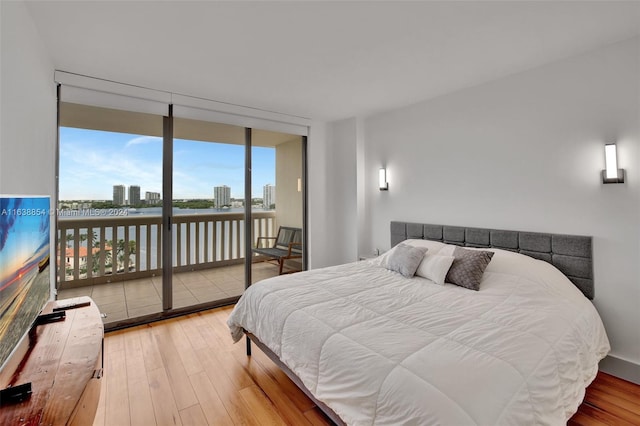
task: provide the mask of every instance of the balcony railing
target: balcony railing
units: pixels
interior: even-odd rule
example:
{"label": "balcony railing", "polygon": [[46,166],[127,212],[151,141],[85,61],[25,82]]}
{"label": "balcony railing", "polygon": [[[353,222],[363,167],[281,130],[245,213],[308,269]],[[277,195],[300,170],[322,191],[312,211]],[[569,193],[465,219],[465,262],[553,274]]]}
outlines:
{"label": "balcony railing", "polygon": [[[159,214],[118,217],[84,217],[62,218],[58,221],[58,282],[61,289],[160,275],[162,270],[162,218]],[[173,272],[181,272],[242,263],[245,257],[244,236],[244,215],[240,213],[174,215],[172,219],[173,243]],[[276,232],[275,211],[252,212],[252,242],[260,236],[274,236]]]}

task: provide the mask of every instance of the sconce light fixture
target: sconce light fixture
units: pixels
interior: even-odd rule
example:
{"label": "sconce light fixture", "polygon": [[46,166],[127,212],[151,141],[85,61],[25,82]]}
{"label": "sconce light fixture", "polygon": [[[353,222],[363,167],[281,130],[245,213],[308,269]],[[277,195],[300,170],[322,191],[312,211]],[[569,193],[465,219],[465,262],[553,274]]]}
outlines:
{"label": "sconce light fixture", "polygon": [[297,178],[297,192],[301,192],[302,190],[302,185],[301,178]]}
{"label": "sconce light fixture", "polygon": [[605,170],[602,171],[603,184],[614,183],[624,183],[624,176],[625,172],[624,169],[618,169],[617,163],[617,159],[616,144],[605,144]]}
{"label": "sconce light fixture", "polygon": [[379,189],[382,191],[388,190],[388,185],[386,173],[386,169],[384,168],[380,168],[379,173]]}

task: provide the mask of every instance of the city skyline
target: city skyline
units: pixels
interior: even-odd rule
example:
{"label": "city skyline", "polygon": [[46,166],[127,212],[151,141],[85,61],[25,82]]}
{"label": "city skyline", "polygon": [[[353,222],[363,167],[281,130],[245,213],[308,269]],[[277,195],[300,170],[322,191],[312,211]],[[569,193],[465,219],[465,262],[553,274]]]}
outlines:
{"label": "city skyline", "polygon": [[[60,200],[113,200],[113,187],[117,185],[138,186],[142,192],[162,193],[162,138],[121,133],[60,127]],[[212,187],[226,185],[231,188],[231,198],[244,198],[244,146],[228,144],[174,139],[173,199],[212,199]],[[275,181],[275,148],[265,147],[252,147],[252,198],[261,198],[265,184]]]}
{"label": "city skyline", "polygon": [[[138,185],[129,185],[119,184],[113,186],[113,203],[117,205],[137,205],[144,201],[147,204],[155,204],[155,201],[161,200],[161,194],[156,192],[145,191],[145,197],[143,200],[140,195],[143,189]],[[208,198],[201,198],[204,200],[213,200],[217,202],[218,199],[222,199],[222,205],[228,205],[230,201],[239,199],[230,196],[230,187],[227,185],[213,187],[213,196]],[[275,186],[269,183],[263,186],[263,197],[253,197],[251,198],[264,200],[265,207],[275,203]],[[63,201],[87,201],[82,199],[60,200]],[[93,200],[96,201],[110,201],[108,200]],[[129,196],[125,197],[128,192]],[[175,198],[173,200],[180,200]]]}
{"label": "city skyline", "polygon": [[[145,197],[141,198],[142,188],[138,185],[126,185],[120,184],[118,185],[113,185],[113,198],[110,200],[97,200],[75,199],[60,200],[60,202],[76,202],[91,201],[106,202],[111,201],[116,205],[135,205],[144,204],[155,205],[162,200],[160,193],[156,192],[145,191]],[[231,197],[229,193],[230,188],[226,184],[213,188],[213,196],[202,198],[196,200],[207,200],[216,201],[219,197],[215,195],[224,188],[223,205],[227,205],[232,201],[244,200],[244,197],[240,198]],[[251,197],[255,200],[262,200],[265,207],[275,203],[275,185],[269,184],[263,185],[263,197]],[[178,201],[183,199],[178,198],[173,201]],[[130,194],[126,198],[125,194]],[[132,191],[135,195],[132,196]]]}

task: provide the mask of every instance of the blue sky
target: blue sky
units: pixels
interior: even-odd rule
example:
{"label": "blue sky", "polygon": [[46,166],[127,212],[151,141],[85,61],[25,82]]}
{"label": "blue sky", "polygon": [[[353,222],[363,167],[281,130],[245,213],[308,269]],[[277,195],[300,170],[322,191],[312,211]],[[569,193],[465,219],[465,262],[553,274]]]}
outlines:
{"label": "blue sky", "polygon": [[[113,185],[140,185],[142,200],[146,191],[162,193],[162,138],[110,132],[60,127],[60,200],[92,199],[112,200]],[[230,185],[232,198],[242,198],[244,194],[244,146],[237,145],[190,141],[174,139],[174,172],[173,199],[213,198],[213,186]],[[252,197],[262,197],[264,184],[275,184],[275,148],[254,147],[252,151],[252,170],[253,176]]]}

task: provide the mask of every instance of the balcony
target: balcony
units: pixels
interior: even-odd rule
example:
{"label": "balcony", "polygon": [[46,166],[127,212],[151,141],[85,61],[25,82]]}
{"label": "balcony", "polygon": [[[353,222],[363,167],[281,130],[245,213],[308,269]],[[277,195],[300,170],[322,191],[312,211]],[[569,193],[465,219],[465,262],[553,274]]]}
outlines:
{"label": "balcony", "polygon": [[[84,295],[92,297],[106,317],[105,324],[156,313],[162,312],[162,244],[160,215],[133,215],[101,217],[61,217],[58,223],[58,299]],[[173,215],[173,308],[181,308],[236,297],[242,294],[244,287],[244,215],[236,213]],[[273,237],[277,231],[274,211],[258,211],[252,213],[253,227],[252,242],[260,236]],[[252,282],[277,275],[277,268],[267,263],[255,263],[252,270]],[[256,257],[254,261],[263,260]]]}
{"label": "balcony", "polygon": [[[89,285],[59,290],[58,295],[59,299],[71,298],[81,296],[90,296],[99,307],[101,312],[105,315],[104,321],[106,325],[115,323],[129,319],[157,313],[162,311],[162,280],[160,276],[117,281],[106,284]],[[214,269],[175,273],[173,277],[173,296],[174,308],[181,308],[240,296],[244,289],[244,265],[232,265],[219,267]],[[252,275],[253,283],[279,274],[276,266],[268,263],[259,263],[254,265]]]}

